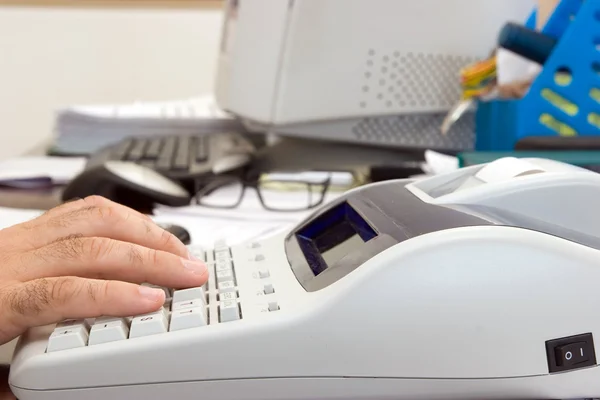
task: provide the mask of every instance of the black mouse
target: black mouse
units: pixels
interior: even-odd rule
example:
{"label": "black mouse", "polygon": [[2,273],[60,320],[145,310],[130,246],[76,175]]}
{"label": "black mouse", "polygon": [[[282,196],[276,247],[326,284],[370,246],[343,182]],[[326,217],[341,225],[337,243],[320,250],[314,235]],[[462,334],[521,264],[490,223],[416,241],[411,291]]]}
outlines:
{"label": "black mouse", "polygon": [[189,205],[191,201],[191,194],[177,183],[151,169],[132,162],[107,161],[106,163],[95,166],[85,170],[71,181],[64,190],[62,196],[63,201],[68,201],[77,198],[82,198],[92,195],[99,195],[142,212],[150,214],[156,204],[178,207]]}
{"label": "black mouse", "polygon": [[189,232],[184,228],[180,226],[172,224],[164,223],[157,224],[162,228],[171,233],[179,239],[183,244],[187,245],[191,244],[191,236]]}

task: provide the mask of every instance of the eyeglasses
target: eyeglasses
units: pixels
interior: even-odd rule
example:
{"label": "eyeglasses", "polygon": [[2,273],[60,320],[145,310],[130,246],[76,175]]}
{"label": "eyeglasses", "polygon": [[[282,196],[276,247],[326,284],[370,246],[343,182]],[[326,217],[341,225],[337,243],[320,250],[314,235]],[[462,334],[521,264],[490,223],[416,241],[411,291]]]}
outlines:
{"label": "eyeglasses", "polygon": [[196,204],[206,207],[213,208],[229,209],[239,207],[248,189],[255,190],[258,199],[263,208],[272,211],[288,212],[295,211],[305,211],[319,206],[324,203],[325,196],[331,184],[331,177],[326,175],[309,179],[288,179],[272,177],[252,179],[246,179],[236,176],[220,176],[216,177],[196,193],[195,198]]}

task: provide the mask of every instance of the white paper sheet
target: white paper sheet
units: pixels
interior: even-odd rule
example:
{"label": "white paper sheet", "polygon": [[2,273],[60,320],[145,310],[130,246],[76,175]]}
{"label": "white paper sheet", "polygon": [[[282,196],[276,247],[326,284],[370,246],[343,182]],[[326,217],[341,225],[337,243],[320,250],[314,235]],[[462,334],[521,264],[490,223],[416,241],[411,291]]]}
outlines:
{"label": "white paper sheet", "polygon": [[[266,220],[245,220],[232,217],[228,218],[216,216],[201,216],[165,212],[152,218],[157,222],[179,225],[186,229],[191,235],[193,244],[211,246],[217,240],[226,239],[228,243],[235,244],[265,235],[287,227],[293,224],[293,220],[284,221]],[[0,207],[0,230],[35,218],[43,214],[43,210],[29,210]]]}
{"label": "white paper sheet", "polygon": [[505,85],[516,82],[531,80],[538,76],[542,69],[540,65],[510,51],[505,49],[498,49],[497,54],[497,67],[498,85]]}
{"label": "white paper sheet", "polygon": [[0,207],[0,229],[2,229],[21,223],[28,221],[41,215],[44,212],[40,210],[29,210],[8,208],[4,207]]}
{"label": "white paper sheet", "polygon": [[421,167],[425,173],[425,176],[430,176],[442,174],[451,172],[459,169],[459,162],[457,157],[451,156],[433,151],[427,150],[425,153],[425,162],[421,166]]}
{"label": "white paper sheet", "polygon": [[203,217],[165,213],[152,218],[159,223],[168,223],[178,225],[183,227],[190,233],[192,244],[201,246],[210,247],[218,240],[226,240],[229,245],[239,244],[249,240],[260,238],[291,226],[291,222],[261,221],[241,220],[218,218]]}
{"label": "white paper sheet", "polygon": [[137,101],[132,103],[120,104],[77,105],[61,111],[68,111],[84,115],[103,118],[128,119],[179,119],[183,120],[190,119],[218,118],[223,119],[233,119],[230,115],[218,107],[213,95],[206,95],[192,98],[159,102],[145,101]]}

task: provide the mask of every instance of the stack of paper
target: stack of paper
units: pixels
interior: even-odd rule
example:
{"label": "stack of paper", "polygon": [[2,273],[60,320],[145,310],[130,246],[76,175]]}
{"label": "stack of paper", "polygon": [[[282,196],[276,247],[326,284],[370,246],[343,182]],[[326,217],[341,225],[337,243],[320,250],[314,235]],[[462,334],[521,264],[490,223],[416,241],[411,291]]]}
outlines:
{"label": "stack of paper", "polygon": [[241,122],[219,109],[212,96],[206,96],[175,101],[159,102],[136,102],[131,104],[75,106],[59,110],[54,128],[55,142],[52,150],[54,154],[69,155],[89,155],[105,147],[119,142],[128,137],[135,136],[189,135],[211,133],[226,130],[238,130],[242,128]]}

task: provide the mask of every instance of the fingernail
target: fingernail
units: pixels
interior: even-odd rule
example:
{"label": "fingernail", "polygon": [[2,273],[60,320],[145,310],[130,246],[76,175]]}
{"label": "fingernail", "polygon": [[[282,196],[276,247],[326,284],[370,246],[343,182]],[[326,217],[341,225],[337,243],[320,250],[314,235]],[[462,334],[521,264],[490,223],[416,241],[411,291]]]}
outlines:
{"label": "fingernail", "polygon": [[189,270],[198,275],[202,275],[206,273],[207,271],[207,267],[203,262],[199,261],[192,261],[183,259],[183,264],[185,268]]}
{"label": "fingernail", "polygon": [[154,302],[159,302],[162,298],[162,296],[164,292],[162,289],[157,289],[145,286],[139,286],[139,293],[145,298]]}

